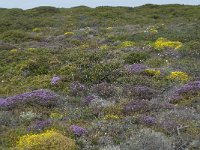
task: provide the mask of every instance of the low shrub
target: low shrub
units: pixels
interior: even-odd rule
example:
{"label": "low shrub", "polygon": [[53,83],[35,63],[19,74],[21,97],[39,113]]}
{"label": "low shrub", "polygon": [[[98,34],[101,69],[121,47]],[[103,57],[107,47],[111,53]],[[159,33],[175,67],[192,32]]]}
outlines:
{"label": "low shrub", "polygon": [[147,69],[143,72],[146,72],[144,73],[150,76],[160,76],[161,75],[161,71],[160,70],[152,69]]}
{"label": "low shrub", "polygon": [[167,78],[173,81],[176,80],[174,81],[179,81],[184,82],[188,81],[190,77],[189,76],[187,73],[179,71],[173,71],[175,72],[171,72],[169,76]]}
{"label": "low shrub", "polygon": [[115,95],[116,94],[116,90],[114,86],[105,82],[102,82],[102,83],[94,85],[92,88],[93,92],[94,92],[98,95],[104,98],[107,98]]}
{"label": "low shrub", "polygon": [[51,130],[47,130],[46,132],[38,134],[31,134],[25,135],[19,138],[19,140],[17,143],[16,148],[20,150],[28,149],[31,150],[67,150],[75,150],[76,148],[75,142],[71,139],[67,137],[66,137],[60,133],[56,131]]}
{"label": "low shrub", "polygon": [[149,58],[149,54],[145,52],[131,52],[127,54],[124,58],[125,63],[129,64],[140,63],[144,61],[148,58]]}
{"label": "low shrub", "polygon": [[155,41],[154,46],[154,48],[158,50],[162,50],[166,48],[179,49],[181,46],[182,48],[182,43],[178,41],[170,41],[164,38],[159,38]]}
{"label": "low shrub", "polygon": [[29,35],[25,32],[20,30],[11,30],[7,31],[3,33],[0,35],[0,39],[5,40],[3,41],[14,43],[18,43],[26,41],[29,39]]}

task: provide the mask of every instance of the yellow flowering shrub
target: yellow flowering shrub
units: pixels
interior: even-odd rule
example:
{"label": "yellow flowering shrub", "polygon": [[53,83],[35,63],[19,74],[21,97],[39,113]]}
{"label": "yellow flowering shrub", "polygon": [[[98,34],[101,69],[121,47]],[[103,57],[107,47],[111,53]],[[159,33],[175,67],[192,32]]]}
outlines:
{"label": "yellow flowering shrub", "polygon": [[52,130],[47,130],[46,132],[37,134],[31,134],[25,135],[19,138],[19,140],[16,146],[17,149],[20,150],[75,150],[76,148],[75,142],[71,139],[67,137],[66,137],[60,133],[56,131]]}
{"label": "yellow flowering shrub", "polygon": [[135,46],[135,42],[129,41],[125,41],[121,43],[120,47],[123,48]]}
{"label": "yellow flowering shrub", "polygon": [[55,119],[60,119],[64,116],[62,114],[58,113],[53,113],[53,111],[50,115],[50,118]]}
{"label": "yellow flowering shrub", "polygon": [[160,70],[149,69],[147,69],[144,71],[147,75],[152,76],[158,76],[162,73],[161,72]]}
{"label": "yellow flowering shrub", "polygon": [[117,115],[107,115],[103,118],[106,120],[114,119],[118,119],[121,118]]}
{"label": "yellow flowering shrub", "polygon": [[35,48],[28,48],[27,50],[31,52],[37,51],[37,49]]}
{"label": "yellow flowering shrub", "polygon": [[154,44],[154,48],[158,50],[161,50],[165,48],[180,49],[178,48],[182,47],[182,43],[178,41],[170,41],[164,38],[158,38]]}
{"label": "yellow flowering shrub", "polygon": [[65,32],[64,35],[68,35],[69,36],[74,35],[74,32]]}
{"label": "yellow flowering shrub", "polygon": [[168,77],[168,79],[180,81],[188,81],[189,79],[189,75],[183,72],[179,71],[174,71],[173,73],[172,71]]}
{"label": "yellow flowering shrub", "polygon": [[107,50],[109,47],[110,46],[104,45],[103,45],[98,48],[101,50]]}
{"label": "yellow flowering shrub", "polygon": [[33,32],[37,32],[38,33],[42,31],[42,29],[40,28],[36,28],[32,29]]}
{"label": "yellow flowering shrub", "polygon": [[19,51],[17,49],[13,49],[9,51],[12,53],[15,53]]}

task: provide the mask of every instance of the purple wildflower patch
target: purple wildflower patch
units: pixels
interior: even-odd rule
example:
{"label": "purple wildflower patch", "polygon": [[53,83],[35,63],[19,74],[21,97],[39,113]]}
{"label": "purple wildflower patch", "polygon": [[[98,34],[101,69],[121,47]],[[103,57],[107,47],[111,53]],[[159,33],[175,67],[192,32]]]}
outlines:
{"label": "purple wildflower patch", "polygon": [[9,105],[9,103],[4,99],[0,98],[0,107],[5,107]]}
{"label": "purple wildflower patch", "polygon": [[77,96],[78,95],[82,95],[86,92],[86,88],[85,85],[81,84],[79,81],[75,81],[70,84],[70,88],[72,95]]}
{"label": "purple wildflower patch", "polygon": [[156,118],[151,116],[144,116],[141,118],[141,122],[147,125],[151,125],[156,124]]}
{"label": "purple wildflower patch", "polygon": [[6,107],[13,107],[19,104],[33,103],[37,103],[44,106],[48,106],[55,105],[56,101],[57,101],[58,97],[56,94],[51,91],[42,89],[38,90],[34,90],[34,91],[21,94],[16,95],[14,96],[8,97],[3,100],[2,105],[4,105]]}
{"label": "purple wildflower patch", "polygon": [[62,79],[58,76],[54,76],[51,80],[51,84],[54,85],[58,84],[58,82]]}
{"label": "purple wildflower patch", "polygon": [[148,107],[148,105],[146,101],[132,101],[128,103],[124,106],[124,113],[128,114],[131,113],[141,111],[147,111]]}
{"label": "purple wildflower patch", "polygon": [[73,124],[70,128],[76,136],[81,136],[87,133],[87,130],[84,128],[74,125]]}
{"label": "purple wildflower patch", "polygon": [[173,103],[178,102],[181,98],[182,100],[183,96],[188,94],[190,95],[194,95],[200,92],[200,81],[193,81],[195,82],[191,82],[182,86],[182,87],[175,91],[175,92],[170,98],[170,102]]}
{"label": "purple wildflower patch", "polygon": [[28,131],[41,131],[50,126],[52,122],[50,121],[52,120],[49,119],[45,120],[41,120],[43,121],[39,120],[35,122],[31,125],[28,127]]}
{"label": "purple wildflower patch", "polygon": [[125,86],[123,90],[125,95],[127,95],[133,97],[137,97],[143,99],[152,99],[155,95],[156,97],[156,93],[158,93],[153,89],[149,87],[145,86],[136,86],[134,87],[130,85],[126,85],[128,86]]}
{"label": "purple wildflower patch", "polygon": [[128,65],[127,63],[124,67],[127,72],[132,73],[140,73],[144,71],[144,70],[148,68],[148,67],[142,64],[134,64]]}
{"label": "purple wildflower patch", "polygon": [[92,91],[98,95],[102,97],[107,98],[115,95],[116,91],[115,86],[106,82],[102,82],[102,83],[94,85],[92,88]]}
{"label": "purple wildflower patch", "polygon": [[91,95],[92,96],[88,96],[83,99],[82,102],[84,105],[89,105],[94,98],[95,100],[95,97]]}
{"label": "purple wildflower patch", "polygon": [[180,95],[190,93],[194,94],[192,93],[200,92],[200,81],[193,81],[195,82],[191,82],[187,84],[186,84],[176,91],[176,93]]}

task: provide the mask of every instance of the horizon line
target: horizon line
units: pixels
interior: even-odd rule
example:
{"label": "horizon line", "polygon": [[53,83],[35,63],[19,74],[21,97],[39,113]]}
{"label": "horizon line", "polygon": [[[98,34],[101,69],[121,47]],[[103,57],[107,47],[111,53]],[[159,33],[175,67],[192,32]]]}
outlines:
{"label": "horizon line", "polygon": [[100,7],[121,7],[134,8],[143,6],[148,5],[155,5],[159,6],[172,5],[177,5],[190,6],[200,6],[200,4],[195,4],[197,5],[193,4],[180,4],[176,3],[176,4],[175,3],[163,4],[158,4],[148,3],[146,4],[134,6],[125,6],[121,5],[117,6],[105,5],[101,5],[93,7],[85,5],[80,5],[69,7],[60,7],[48,5],[35,6],[35,7],[28,8],[24,8],[14,7],[10,8],[6,7],[0,7],[0,9],[17,9],[26,10],[42,7],[52,7],[60,9],[69,9],[79,7],[86,7],[92,9],[94,9]]}

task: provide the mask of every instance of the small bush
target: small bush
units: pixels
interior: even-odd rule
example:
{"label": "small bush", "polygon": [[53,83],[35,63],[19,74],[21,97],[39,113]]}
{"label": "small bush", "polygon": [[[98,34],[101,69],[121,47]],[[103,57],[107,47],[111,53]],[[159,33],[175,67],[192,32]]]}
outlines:
{"label": "small bush", "polygon": [[29,38],[28,34],[26,32],[19,30],[12,30],[5,32],[2,34],[1,33],[0,39],[5,40],[3,41],[17,43],[27,41]]}
{"label": "small bush", "polygon": [[170,41],[164,38],[158,38],[154,44],[154,48],[158,50],[162,50],[166,48],[179,49],[181,46],[182,48],[182,43],[178,41]]}
{"label": "small bush", "polygon": [[189,80],[189,75],[183,72],[179,71],[173,71],[175,72],[171,72],[170,74],[167,78],[171,80],[180,81],[184,82]]}
{"label": "small bush", "polygon": [[121,149],[132,150],[172,150],[173,148],[173,146],[171,140],[166,137],[163,133],[152,131],[154,130],[143,128],[145,129],[143,129],[131,136],[130,140],[129,140],[123,144],[122,143],[120,147]]}
{"label": "small bush", "polygon": [[190,56],[198,58],[200,57],[200,42],[196,41],[191,41],[188,43],[183,47],[179,50],[182,55],[185,56]]}
{"label": "small bush", "polygon": [[71,139],[67,137],[66,137],[60,133],[56,131],[50,130],[47,131],[43,133],[38,134],[26,135],[25,135],[19,138],[19,140],[17,144],[16,148],[22,150],[26,149],[33,150],[75,150],[76,148],[75,142]]}
{"label": "small bush", "polygon": [[159,70],[151,69],[147,69],[143,72],[146,72],[144,73],[150,76],[160,76],[161,75],[161,71]]}
{"label": "small bush", "polygon": [[132,47],[135,46],[135,42],[129,41],[125,41],[121,43],[119,47],[122,48]]}
{"label": "small bush", "polygon": [[149,54],[145,52],[132,52],[128,54],[127,54],[124,59],[125,63],[129,64],[140,63],[144,61],[148,58],[149,58]]}
{"label": "small bush", "polygon": [[114,86],[105,82],[102,82],[102,83],[95,85],[92,87],[93,91],[94,92],[98,94],[100,96],[104,98],[110,97],[114,95],[116,92],[116,90]]}

